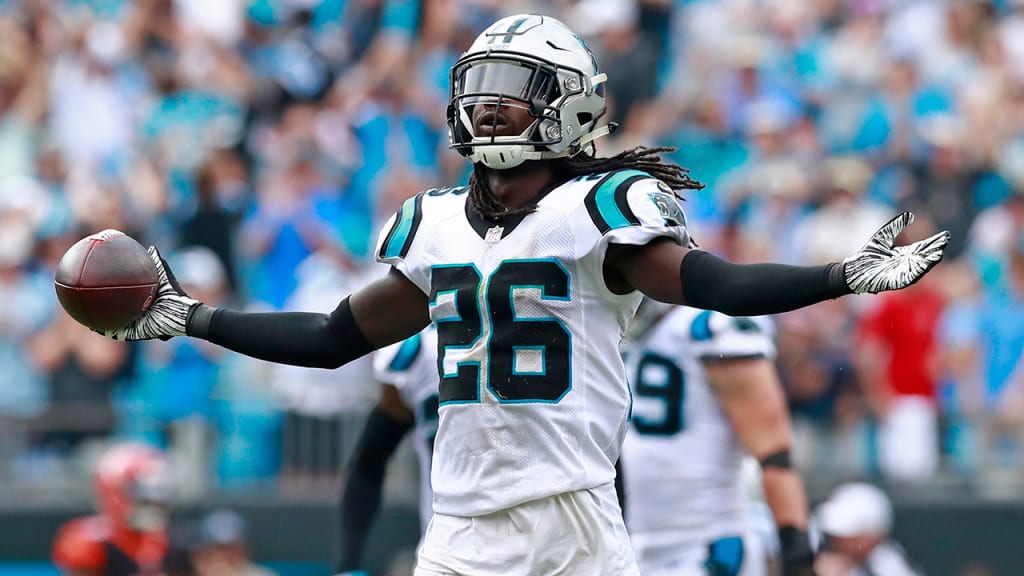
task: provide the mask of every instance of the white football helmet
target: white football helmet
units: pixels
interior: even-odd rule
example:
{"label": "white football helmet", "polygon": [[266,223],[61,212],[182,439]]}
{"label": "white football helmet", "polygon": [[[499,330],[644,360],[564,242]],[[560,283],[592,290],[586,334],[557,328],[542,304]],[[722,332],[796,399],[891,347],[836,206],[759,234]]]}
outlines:
{"label": "white football helmet", "polygon": [[[451,88],[447,119],[450,146],[475,163],[481,163],[493,169],[510,169],[528,160],[544,160],[570,156],[577,153],[590,143],[614,129],[607,123],[598,127],[606,112],[604,90],[605,74],[599,73],[595,58],[582,39],[561,22],[549,16],[523,14],[502,18],[480,34],[451,70]],[[520,107],[528,111],[535,120],[522,134],[511,136],[479,136],[474,133],[472,108],[479,104]]]}

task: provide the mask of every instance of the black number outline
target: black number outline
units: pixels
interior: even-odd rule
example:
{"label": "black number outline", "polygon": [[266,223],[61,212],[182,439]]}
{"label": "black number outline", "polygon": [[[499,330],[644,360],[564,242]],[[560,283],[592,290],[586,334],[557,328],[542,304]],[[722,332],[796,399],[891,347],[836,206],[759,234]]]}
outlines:
{"label": "black number outline", "polygon": [[[650,436],[672,436],[686,430],[687,424],[684,411],[686,402],[686,375],[676,362],[670,358],[649,351],[645,353],[635,368],[634,393],[638,398],[652,398],[660,400],[665,405],[665,415],[660,422],[650,422],[640,414],[634,413],[632,417],[633,425],[638,433]],[[664,367],[668,370],[665,384],[656,386],[643,381],[644,367],[651,363]]]}
{"label": "black number outline", "polygon": [[[562,321],[555,317],[535,317],[519,318],[515,313],[514,289],[532,288],[539,289],[542,300],[571,301],[571,275],[564,265],[555,258],[536,258],[534,259],[519,259],[503,261],[488,277],[487,298],[491,328],[488,344],[488,377],[487,388],[500,404],[549,403],[559,403],[572,388],[572,333]],[[494,320],[495,314],[491,298],[508,298],[511,317],[510,328],[520,323],[556,323],[566,337],[566,344],[564,348],[566,355],[565,361],[566,373],[564,377],[565,386],[556,398],[545,398],[529,397],[508,399],[502,391],[493,387],[495,370],[494,337],[497,332]],[[548,295],[545,285],[536,283],[526,284],[510,283],[497,285],[501,293],[491,294],[495,286],[494,280],[504,269],[532,263],[552,263],[562,272],[564,279],[564,297]],[[509,373],[500,375],[497,380],[511,385],[511,377],[548,376],[549,354],[552,345],[548,344],[521,346],[510,344],[511,354]],[[540,373],[516,373],[515,368],[515,351],[522,349],[543,349],[544,372]]]}
{"label": "black number outline", "polygon": [[[439,379],[439,391],[442,398],[438,405],[476,403],[480,401],[480,389],[482,381],[482,361],[474,360],[456,362],[454,374],[445,373],[444,360],[449,349],[470,350],[483,336],[483,317],[480,313],[478,295],[483,276],[474,263],[464,264],[438,265],[431,268],[431,298],[428,305],[434,307],[442,294],[454,293],[453,302],[456,316],[433,320],[437,326],[438,338],[437,360]],[[475,336],[472,341],[464,345],[446,344],[449,334],[443,325],[448,323],[463,322],[466,316],[465,312],[460,305],[460,300],[471,303],[472,315],[476,316],[478,323]],[[438,291],[435,286],[435,273],[439,270],[453,270],[460,271],[471,270],[477,278],[470,286],[464,286]],[[464,395],[465,391],[456,383],[451,381],[463,379],[462,367],[475,367],[475,391],[471,398]],[[444,399],[446,391],[451,393],[453,383],[457,394],[454,399]]]}

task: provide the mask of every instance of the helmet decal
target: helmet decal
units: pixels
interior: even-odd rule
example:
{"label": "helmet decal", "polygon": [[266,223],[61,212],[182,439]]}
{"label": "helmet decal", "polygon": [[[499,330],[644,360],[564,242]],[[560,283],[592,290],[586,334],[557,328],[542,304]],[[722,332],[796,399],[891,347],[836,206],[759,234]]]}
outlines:
{"label": "helmet decal", "polygon": [[659,182],[659,190],[649,192],[648,197],[656,206],[666,226],[674,226],[681,227],[686,225],[685,216],[674,193],[670,189],[666,190],[667,186]]}
{"label": "helmet decal", "polygon": [[597,71],[599,70],[598,64],[595,56],[589,47],[580,35],[574,33],[573,35],[583,48],[589,56],[594,70]]}
{"label": "helmet decal", "polygon": [[513,22],[504,33],[486,32],[490,39],[487,44],[494,44],[498,38],[502,38],[502,43],[507,44],[511,42],[521,26],[529,20],[529,17],[522,17]]}

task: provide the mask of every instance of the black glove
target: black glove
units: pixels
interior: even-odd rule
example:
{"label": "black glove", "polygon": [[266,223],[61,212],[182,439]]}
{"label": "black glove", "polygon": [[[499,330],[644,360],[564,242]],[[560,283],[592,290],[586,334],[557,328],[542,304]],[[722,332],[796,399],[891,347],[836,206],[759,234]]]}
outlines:
{"label": "black glove", "polygon": [[783,576],[815,576],[814,567],[815,554],[810,544],[808,534],[805,530],[792,526],[785,526],[780,528],[778,534],[781,548],[782,570]]}
{"label": "black glove", "polygon": [[160,284],[156,298],[142,315],[130,324],[121,328],[104,332],[106,336],[121,341],[147,340],[157,338],[166,340],[172,337],[185,335],[190,312],[201,303],[187,296],[178,284],[171,271],[155,247],[149,246],[148,253],[155,263],[159,276]]}
{"label": "black glove", "polygon": [[844,278],[851,291],[858,294],[902,289],[916,282],[942,259],[944,249],[950,238],[950,233],[946,231],[940,232],[926,239],[904,246],[894,246],[894,240],[913,220],[913,213],[903,212],[879,229],[858,253],[844,260]]}

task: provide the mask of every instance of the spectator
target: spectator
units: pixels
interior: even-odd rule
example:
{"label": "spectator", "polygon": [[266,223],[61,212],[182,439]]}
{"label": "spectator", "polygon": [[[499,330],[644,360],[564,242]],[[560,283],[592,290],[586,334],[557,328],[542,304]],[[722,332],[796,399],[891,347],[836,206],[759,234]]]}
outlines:
{"label": "spectator", "polygon": [[120,372],[126,369],[129,358],[128,351],[124,346],[105,346],[95,341],[99,337],[82,326],[61,310],[54,315],[54,320],[31,341],[32,358],[49,376],[49,406],[37,424],[41,430],[40,444],[47,449],[65,455],[72,454],[82,441],[94,437],[105,437],[115,430],[112,393]]}
{"label": "spectator", "polygon": [[63,154],[73,166],[95,169],[123,166],[128,160],[133,129],[131,115],[123,112],[132,109],[118,74],[120,64],[127,55],[124,34],[119,25],[113,22],[79,23],[80,31],[74,51],[67,51],[58,56],[53,64],[50,86],[50,129],[61,146]]}
{"label": "spectator", "polygon": [[924,205],[936,224],[942,229],[948,229],[957,240],[951,240],[948,257],[953,260],[963,251],[970,227],[977,213],[977,206],[974,195],[981,175],[970,165],[964,145],[966,138],[961,118],[935,114],[924,124],[922,132],[924,142],[929,146],[930,151],[925,162],[914,166],[915,185],[909,198],[900,199],[905,203]]}
{"label": "spectator", "polygon": [[862,426],[863,418],[862,397],[848,352],[841,344],[849,340],[845,313],[836,310],[840,303],[825,303],[820,308],[784,315],[779,320],[779,372],[787,391],[793,422],[795,463],[802,470],[817,477],[832,478],[856,476],[864,473]]}
{"label": "spectator", "polygon": [[196,576],[274,576],[274,572],[252,562],[249,552],[246,523],[235,511],[220,509],[207,515],[200,521],[198,542],[192,556],[192,562],[195,567]]}
{"label": "spectator", "polygon": [[[824,202],[821,207],[808,215],[800,224],[796,234],[798,239],[793,243],[803,251],[794,260],[804,264],[817,264],[840,260],[847,254],[858,249],[860,240],[850,239],[855,233],[877,229],[890,218],[891,210],[863,197],[872,178],[871,167],[861,157],[833,157],[826,162],[824,170]],[[834,233],[839,228],[849,231],[849,236]]]}
{"label": "spectator", "polygon": [[[967,249],[977,266],[981,280],[989,288],[998,282],[1010,254],[1014,251],[1019,237],[1024,236],[1024,178],[1011,178],[1013,189],[1009,196],[1001,202],[982,211],[974,221],[967,238],[968,245]],[[1021,155],[1022,167],[1024,167],[1024,155]]]}
{"label": "spectator", "polygon": [[[748,154],[747,145],[743,139],[730,134],[725,124],[724,111],[716,100],[708,96],[703,96],[689,109],[675,110],[684,106],[670,101],[652,112],[651,132],[662,135],[662,143],[677,148],[672,156],[681,166],[692,166],[694,177],[708,186],[707,190],[687,198],[687,217],[696,223],[717,228],[723,225],[725,207],[717,185],[721,177],[744,163]],[[672,114],[681,116],[678,122],[666,122],[666,116]],[[669,95],[665,100],[673,98]]]}
{"label": "spectator", "polygon": [[749,128],[751,115],[756,114],[752,107],[770,104],[788,126],[799,113],[802,105],[799,95],[793,93],[782,79],[771,72],[770,67],[774,58],[771,42],[762,34],[750,32],[741,32],[729,48],[729,54],[714,85],[716,96],[720,99],[735,130],[741,133]]}
{"label": "spectator", "polygon": [[235,243],[239,221],[249,199],[249,184],[247,175],[238,155],[230,151],[224,150],[213,155],[211,159],[200,168],[196,180],[196,194],[194,212],[183,220],[180,229],[180,246],[203,246],[215,253],[223,267],[229,288],[233,294],[238,286]]}
{"label": "spectator", "polygon": [[626,133],[634,129],[635,122],[634,115],[643,113],[643,109],[655,96],[658,68],[656,39],[645,35],[638,29],[640,10],[635,0],[583,0],[574,6],[569,25],[580,34],[591,41],[596,54],[609,78],[608,86],[612,121],[621,124]]}
{"label": "spectator", "polygon": [[851,483],[838,486],[817,510],[818,527],[823,535],[823,541],[815,569],[820,576],[867,576],[873,574],[889,576],[923,576],[900,546],[890,538],[893,522],[892,506],[887,496],[878,488],[869,484]]}

